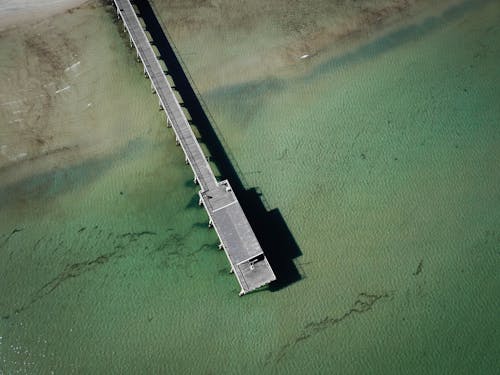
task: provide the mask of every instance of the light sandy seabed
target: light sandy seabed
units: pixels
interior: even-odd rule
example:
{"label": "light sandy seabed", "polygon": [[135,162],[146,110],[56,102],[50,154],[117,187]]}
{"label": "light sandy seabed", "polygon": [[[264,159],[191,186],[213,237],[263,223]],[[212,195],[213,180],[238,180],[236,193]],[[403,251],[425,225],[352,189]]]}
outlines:
{"label": "light sandy seabed", "polygon": [[440,16],[444,10],[464,2],[460,0],[433,1],[429,0],[326,1],[290,0],[266,1],[236,1],[228,0],[214,1],[152,0],[153,5],[163,21],[163,26],[169,33],[197,86],[202,92],[208,89],[256,80],[305,74],[320,63],[342,55],[362,45],[388,34],[393,30],[413,24],[418,25],[422,20]]}
{"label": "light sandy seabed", "polygon": [[[192,75],[196,87],[202,91],[273,76],[305,74],[326,59],[344,52],[355,43],[363,43],[396,27],[401,23],[439,13],[455,1],[441,2],[439,6],[431,5],[425,0],[408,2],[386,0],[378,2],[345,3],[318,2],[314,8],[303,1],[291,2],[206,2],[198,3],[167,1],[154,2]],[[55,23],[47,16],[68,11],[85,2],[81,0],[8,1],[1,2],[0,27],[3,42],[0,71],[4,83],[0,89],[0,119],[4,125],[0,130],[0,165],[3,183],[18,180],[30,174],[33,169],[39,171],[52,167],[62,160],[70,164],[79,158],[102,152],[113,139],[109,132],[94,120],[96,101],[89,98],[91,88],[87,83],[98,79],[99,56],[81,56],[82,42],[74,35],[86,33],[85,23],[73,24],[69,16]],[[96,4],[87,2],[88,11]]]}
{"label": "light sandy seabed", "polygon": [[[280,290],[237,297],[238,287],[223,253],[216,250],[218,241],[196,199],[197,190],[157,102],[111,9],[96,1],[18,26],[12,25],[0,33],[0,355],[0,373],[61,374],[136,373],[266,373],[413,374],[495,374],[500,365],[498,320],[500,280],[500,174],[499,42],[500,5],[493,1],[469,1],[450,17],[438,17],[453,2],[409,1],[318,1],[313,8],[310,1],[153,1],[204,99],[248,187],[258,186],[271,207],[279,209],[303,254],[293,260],[304,278]],[[401,24],[395,35],[389,31]]]}

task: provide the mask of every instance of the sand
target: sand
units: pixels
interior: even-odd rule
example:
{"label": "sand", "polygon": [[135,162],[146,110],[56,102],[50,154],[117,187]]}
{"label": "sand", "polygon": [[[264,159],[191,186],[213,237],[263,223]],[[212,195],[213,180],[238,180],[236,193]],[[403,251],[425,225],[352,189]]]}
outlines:
{"label": "sand", "polygon": [[0,3],[0,31],[10,27],[20,26],[25,23],[29,23],[35,20],[43,19],[52,15],[66,11],[81,5],[89,0],[5,0]]}
{"label": "sand", "polygon": [[[0,90],[0,168],[2,185],[14,184],[24,180],[35,174],[42,174],[50,170],[77,164],[83,161],[115,152],[126,142],[115,134],[122,132],[125,119],[121,116],[110,118],[121,107],[118,92],[129,85],[138,82],[140,78],[129,80],[118,79],[114,72],[116,64],[121,64],[128,58],[119,53],[115,54],[106,53],[116,47],[116,41],[105,37],[101,43],[95,43],[107,29],[115,27],[101,6],[97,26],[89,26],[89,19],[95,16],[96,2],[87,2],[72,15],[68,12],[28,22],[21,27],[15,27],[4,30],[0,37],[0,48],[3,52],[0,58],[0,76],[3,84]],[[77,4],[73,1],[63,2],[46,2],[52,5],[51,11],[59,12]],[[33,16],[34,6],[18,16],[26,17]],[[129,129],[141,131],[132,125]],[[118,81],[109,88],[113,80]]]}
{"label": "sand", "polygon": [[287,78],[305,74],[319,64],[358,48],[401,28],[413,24],[417,25],[432,17],[438,17],[447,9],[463,2],[459,0],[448,0],[437,3],[431,0],[319,1],[312,2],[303,0],[290,1],[286,0],[272,1],[259,0],[250,2],[229,0],[197,2],[152,0],[153,4],[180,55],[201,92],[218,87],[276,77]]}
{"label": "sand", "polygon": [[[471,6],[449,17],[424,19],[418,26],[360,48],[360,43],[345,44],[350,52],[321,65],[312,50],[311,58],[299,59],[311,69],[292,68],[289,79],[281,68],[262,65],[237,77],[238,54],[251,50],[259,56],[282,35],[243,25],[256,17],[246,11],[231,28],[224,26],[232,17],[219,20],[220,35],[208,25],[193,26],[176,36],[185,42],[178,44],[204,91],[203,96],[247,187],[258,187],[269,207],[278,209],[301,250],[293,260],[303,278],[281,289],[237,297],[238,287],[223,253],[217,250],[217,235],[208,229],[206,213],[197,206],[197,187],[171,132],[121,28],[108,8],[86,6],[3,33],[0,42],[0,102],[0,138],[2,146],[0,177],[0,373],[61,374],[112,373],[221,373],[302,374],[306,373],[373,374],[491,374],[499,368],[500,213],[499,207],[500,163],[499,104],[500,6],[495,0],[464,2]],[[170,16],[195,9],[219,14],[225,1],[171,2]],[[261,22],[276,25],[271,3],[261,16]],[[234,3],[233,16],[254,3]],[[251,81],[269,74],[273,80]],[[305,3],[289,1],[295,10]]]}

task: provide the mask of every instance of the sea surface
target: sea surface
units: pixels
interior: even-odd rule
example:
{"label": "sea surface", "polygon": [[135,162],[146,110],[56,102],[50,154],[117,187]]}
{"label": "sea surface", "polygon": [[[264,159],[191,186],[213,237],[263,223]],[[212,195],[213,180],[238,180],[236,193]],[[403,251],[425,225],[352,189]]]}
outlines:
{"label": "sea surface", "polygon": [[[342,47],[341,54],[327,52],[288,64],[262,67],[272,74],[224,75],[224,66],[195,57],[209,49],[209,32],[188,43],[181,29],[172,30],[173,42],[193,80],[225,148],[246,188],[258,188],[268,209],[278,209],[302,253],[292,261],[302,277],[284,288],[237,297],[239,288],[223,253],[217,250],[217,235],[207,228],[207,214],[197,206],[197,189],[158,104],[112,9],[98,2],[0,33],[0,113],[0,374],[209,374],[222,373],[235,374],[498,374],[500,370],[500,79],[500,3],[496,1],[466,1],[441,12],[409,21],[377,38]],[[227,38],[229,52],[256,42],[269,30],[259,28],[244,41]],[[168,32],[168,17],[159,2],[155,2]]]}

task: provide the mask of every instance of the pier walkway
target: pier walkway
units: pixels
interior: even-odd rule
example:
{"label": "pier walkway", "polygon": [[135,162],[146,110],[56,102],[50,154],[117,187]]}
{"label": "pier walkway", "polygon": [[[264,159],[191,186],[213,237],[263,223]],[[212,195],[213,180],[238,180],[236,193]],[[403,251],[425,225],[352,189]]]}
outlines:
{"label": "pier walkway", "polygon": [[194,182],[200,184],[199,203],[204,206],[209,217],[209,226],[213,226],[220,240],[219,248],[223,248],[231,265],[231,270],[235,275],[241,287],[240,295],[250,292],[276,279],[268,261],[228,181],[217,181],[209,164],[171,87],[132,5],[129,0],[114,0],[118,16],[122,19],[125,28],[129,33],[131,44],[135,46],[138,58],[142,61],[144,68],[144,73],[151,81],[152,86],[159,98],[159,104],[166,114],[168,126],[172,128],[176,137],[176,143],[181,146],[186,158],[186,163],[190,165],[194,174]]}

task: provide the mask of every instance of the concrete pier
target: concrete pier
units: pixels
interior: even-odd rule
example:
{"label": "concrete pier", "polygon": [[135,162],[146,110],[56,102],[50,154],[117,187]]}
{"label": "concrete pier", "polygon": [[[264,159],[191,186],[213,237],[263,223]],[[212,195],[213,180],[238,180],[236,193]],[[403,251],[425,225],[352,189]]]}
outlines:
{"label": "concrete pier", "polygon": [[144,74],[151,80],[152,90],[158,95],[160,107],[165,111],[167,119],[167,126],[173,129],[176,138],[176,142],[182,149],[185,155],[186,164],[190,166],[194,174],[194,182],[199,185],[199,204],[203,205],[209,217],[209,226],[214,228],[220,240],[220,248],[224,249],[231,266],[231,270],[237,278],[241,288],[240,295],[246,294],[271,282],[276,279],[273,271],[228,181],[217,181],[209,164],[166,77],[147,36],[129,0],[114,0],[118,14],[130,36],[131,44],[136,48],[137,54],[144,67]]}

